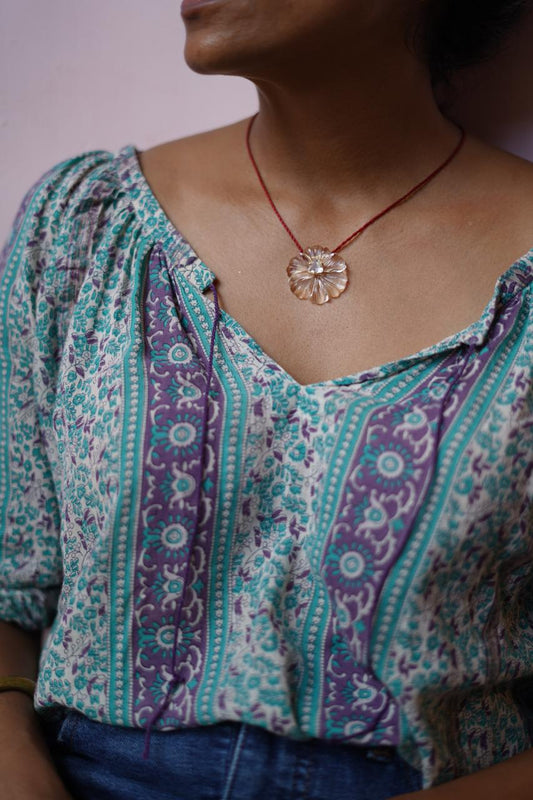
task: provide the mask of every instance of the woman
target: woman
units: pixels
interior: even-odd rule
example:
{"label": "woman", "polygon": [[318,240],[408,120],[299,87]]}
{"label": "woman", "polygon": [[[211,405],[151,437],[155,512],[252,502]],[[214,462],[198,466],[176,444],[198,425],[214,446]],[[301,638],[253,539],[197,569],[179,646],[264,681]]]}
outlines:
{"label": "woman", "polygon": [[[2,315],[4,333],[1,636],[2,772],[5,797],[28,798],[373,798],[529,798],[533,773],[531,706],[531,540],[533,165],[464,134],[440,109],[433,90],[459,66],[474,60],[517,22],[524,3],[494,2],[473,13],[465,3],[441,2],[183,0],[187,64],[196,72],[245,76],[257,86],[260,112],[250,119],[138,153],[134,147],[85,153],[54,166],[27,192],[3,252]],[[53,623],[40,662],[34,708],[22,689],[33,695],[40,630]]]}

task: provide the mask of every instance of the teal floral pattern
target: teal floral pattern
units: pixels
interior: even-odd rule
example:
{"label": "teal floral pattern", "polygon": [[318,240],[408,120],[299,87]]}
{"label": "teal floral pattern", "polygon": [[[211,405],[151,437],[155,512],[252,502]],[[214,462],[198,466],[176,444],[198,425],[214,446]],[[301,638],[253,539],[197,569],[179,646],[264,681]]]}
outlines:
{"label": "teal floral pattern", "polygon": [[533,248],[503,272],[481,317],[465,329],[409,357],[337,379],[301,386],[222,308],[218,317],[206,291],[217,279],[165,216],[142,174],[133,145],[114,153],[96,150],[66,160],[48,170],[25,194],[0,257],[0,454],[0,617],[29,629],[52,627],[43,651],[35,704],[41,714],[63,705],[110,724],[167,729],[238,719],[296,739],[316,738],[353,745],[391,745],[423,773],[426,788],[502,760],[533,746],[526,696],[533,679],[532,459],[533,445]]}

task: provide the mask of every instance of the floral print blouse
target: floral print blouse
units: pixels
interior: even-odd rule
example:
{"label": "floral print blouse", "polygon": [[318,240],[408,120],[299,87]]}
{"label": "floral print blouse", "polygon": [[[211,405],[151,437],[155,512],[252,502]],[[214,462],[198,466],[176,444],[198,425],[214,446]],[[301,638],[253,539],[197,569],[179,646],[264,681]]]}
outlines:
{"label": "floral print blouse", "polygon": [[532,746],[533,626],[533,329],[532,308],[533,248],[503,272],[480,318],[461,331],[406,358],[337,379],[301,386],[218,304],[204,294],[217,278],[165,215],[141,172],[136,147],[128,144],[117,152],[88,151],[53,166],[26,193],[2,252],[0,267],[0,618],[32,630],[52,626],[42,653],[35,705],[40,714],[64,706],[113,725],[165,730],[238,719],[299,740],[311,737],[353,745],[391,745],[423,772],[425,787],[488,766]]}

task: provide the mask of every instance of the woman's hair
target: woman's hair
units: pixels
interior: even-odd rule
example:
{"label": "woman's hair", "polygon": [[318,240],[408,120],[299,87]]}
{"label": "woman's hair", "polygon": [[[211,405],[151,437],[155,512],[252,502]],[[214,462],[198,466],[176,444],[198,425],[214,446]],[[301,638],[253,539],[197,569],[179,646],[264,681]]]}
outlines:
{"label": "woman's hair", "polygon": [[421,0],[419,8],[420,13],[412,41],[414,50],[429,67],[432,85],[449,84],[454,73],[460,69],[480,62],[496,54],[503,43],[507,34],[516,26],[525,11],[532,6],[532,0]]}

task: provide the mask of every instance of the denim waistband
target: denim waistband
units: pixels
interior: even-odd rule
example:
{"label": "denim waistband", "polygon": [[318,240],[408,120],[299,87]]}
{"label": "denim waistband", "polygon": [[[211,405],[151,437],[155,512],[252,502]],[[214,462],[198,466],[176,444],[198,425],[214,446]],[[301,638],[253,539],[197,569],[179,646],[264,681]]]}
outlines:
{"label": "denim waistband", "polygon": [[43,720],[43,726],[55,763],[67,787],[78,800],[149,798],[153,800],[191,800],[262,800],[385,800],[393,795],[422,789],[421,773],[405,762],[394,747],[358,747],[315,739],[298,740],[278,735],[258,726],[235,721],[169,731],[153,731],[149,760],[143,760],[144,730],[113,726],[90,720],[76,711],[69,711],[57,719]]}

